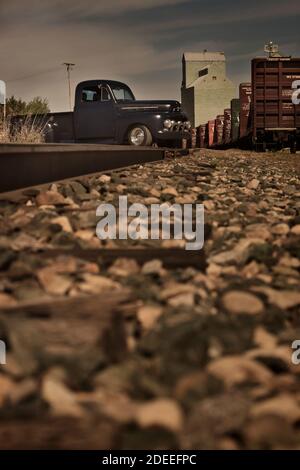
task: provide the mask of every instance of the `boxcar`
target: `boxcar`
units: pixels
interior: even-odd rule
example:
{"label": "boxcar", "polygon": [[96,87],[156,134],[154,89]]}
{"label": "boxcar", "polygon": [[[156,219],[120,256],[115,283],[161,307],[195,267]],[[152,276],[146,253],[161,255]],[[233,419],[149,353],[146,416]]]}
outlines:
{"label": "boxcar", "polygon": [[214,145],[221,145],[223,142],[223,137],[224,119],[224,115],[218,115],[216,118],[215,122],[214,137]]}
{"label": "boxcar", "polygon": [[214,143],[215,125],[215,120],[209,120],[207,124],[206,131],[206,139],[208,147],[212,147]]}
{"label": "boxcar", "polygon": [[239,135],[240,139],[246,137],[251,131],[250,107],[251,103],[252,91],[251,83],[241,83],[239,87],[240,114],[240,130]]}
{"label": "boxcar", "polygon": [[225,144],[229,144],[231,141],[231,110],[232,109],[228,108],[224,110],[224,117],[223,136],[223,143]]}
{"label": "boxcar", "polygon": [[300,79],[300,58],[284,57],[265,57],[252,59],[252,103],[251,107],[252,121],[252,130],[253,142],[257,150],[274,149],[278,149],[289,146],[294,153],[299,146],[300,136],[300,104],[293,104],[292,100],[293,88],[293,82]]}
{"label": "boxcar", "polygon": [[239,124],[240,120],[239,116],[240,110],[240,100],[235,98],[231,100],[231,140],[233,143],[237,141],[239,137]]}
{"label": "boxcar", "polygon": [[200,125],[197,129],[197,139],[200,148],[203,148],[207,146],[206,143],[206,125],[204,124],[205,125]]}

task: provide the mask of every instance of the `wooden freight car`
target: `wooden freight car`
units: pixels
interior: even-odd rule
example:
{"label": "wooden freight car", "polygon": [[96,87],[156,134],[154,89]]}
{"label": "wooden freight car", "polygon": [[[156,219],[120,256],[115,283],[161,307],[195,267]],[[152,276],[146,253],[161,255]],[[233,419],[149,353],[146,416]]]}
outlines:
{"label": "wooden freight car", "polygon": [[300,147],[300,104],[294,104],[292,98],[296,81],[300,79],[300,58],[285,57],[279,56],[278,57],[270,56],[271,57],[256,58],[252,60],[252,99],[251,110],[252,124],[251,122],[253,143],[256,149],[262,151],[269,149],[277,150],[286,147],[290,147],[293,153]]}

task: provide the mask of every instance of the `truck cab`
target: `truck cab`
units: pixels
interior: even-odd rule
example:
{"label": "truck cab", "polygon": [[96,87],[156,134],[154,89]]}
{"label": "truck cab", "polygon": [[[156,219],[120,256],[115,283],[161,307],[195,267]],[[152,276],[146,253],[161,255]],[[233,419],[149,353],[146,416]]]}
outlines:
{"label": "truck cab", "polygon": [[47,115],[47,130],[46,141],[51,142],[69,142],[92,143],[125,144],[136,146],[148,146],[152,144],[174,146],[179,144],[183,138],[190,139],[190,132],[191,126],[186,115],[181,110],[180,102],[173,100],[167,100],[141,101],[137,100],[129,87],[125,84],[117,81],[107,80],[92,80],[79,83],[76,87],[74,113],[55,113]]}

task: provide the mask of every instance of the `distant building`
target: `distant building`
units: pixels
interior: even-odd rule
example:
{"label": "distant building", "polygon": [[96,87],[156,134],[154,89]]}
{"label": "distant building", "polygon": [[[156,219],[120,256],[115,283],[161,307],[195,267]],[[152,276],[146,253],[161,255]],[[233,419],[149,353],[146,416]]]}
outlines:
{"label": "distant building", "polygon": [[223,52],[209,52],[205,51],[201,53],[187,52],[183,54],[182,65],[183,78],[181,92],[181,99],[183,108],[188,115],[193,127],[197,127],[201,124],[205,124],[209,120],[215,119],[216,115],[223,114],[225,108],[229,107],[231,101],[235,96],[235,86],[226,76],[226,60]]}

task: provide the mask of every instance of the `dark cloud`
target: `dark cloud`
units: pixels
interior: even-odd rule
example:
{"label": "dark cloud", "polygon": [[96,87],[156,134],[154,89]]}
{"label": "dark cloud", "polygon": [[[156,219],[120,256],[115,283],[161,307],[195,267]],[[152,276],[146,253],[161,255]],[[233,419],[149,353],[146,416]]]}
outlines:
{"label": "dark cloud", "polygon": [[0,47],[1,79],[7,80],[8,93],[28,99],[35,95],[48,96],[53,111],[67,109],[66,76],[61,63],[68,61],[77,63],[73,73],[73,82],[91,78],[113,78],[129,82],[138,97],[149,98],[178,98],[181,79],[181,55],[184,50],[224,50],[227,56],[229,73],[236,83],[249,78],[249,65],[251,57],[262,53],[263,44],[270,39],[280,42],[281,47],[286,53],[299,55],[299,26],[300,1],[288,0],[284,3],[277,0],[251,1],[223,0],[111,0],[106,2],[94,0],[0,0]]}

